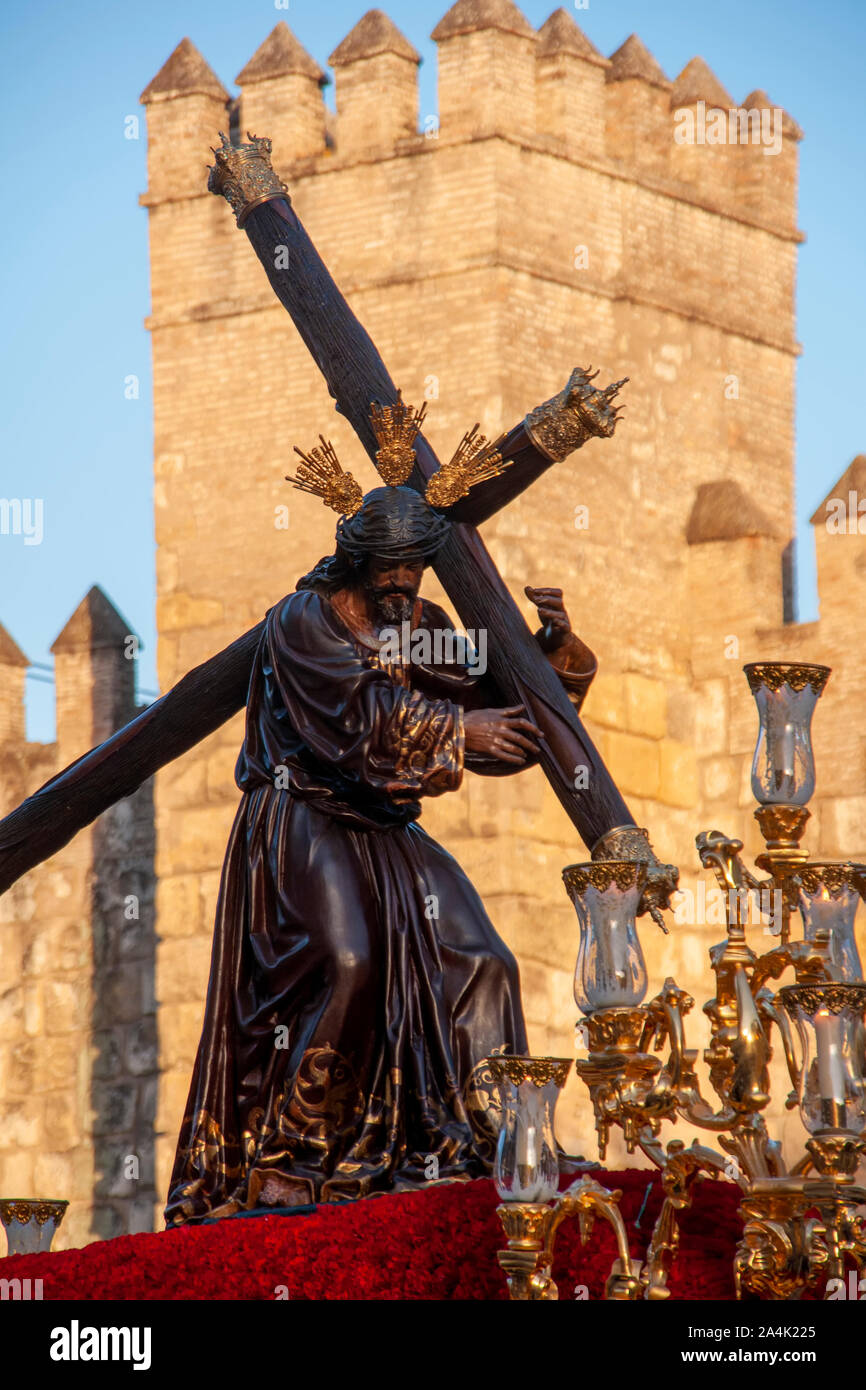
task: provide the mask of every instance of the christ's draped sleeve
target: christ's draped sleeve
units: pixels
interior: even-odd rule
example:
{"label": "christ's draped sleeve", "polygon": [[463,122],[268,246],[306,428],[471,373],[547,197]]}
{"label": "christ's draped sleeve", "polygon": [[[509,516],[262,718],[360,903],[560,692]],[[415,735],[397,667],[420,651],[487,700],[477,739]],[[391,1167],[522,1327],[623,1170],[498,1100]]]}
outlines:
{"label": "christ's draped sleeve", "polygon": [[266,780],[343,818],[361,824],[404,823],[420,814],[419,796],[437,795],[460,786],[464,762],[463,708],[454,700],[433,698],[400,684],[363,648],[326,598],[312,591],[298,591],[270,610],[251,683],[245,744],[235,777],[242,790]]}
{"label": "christ's draped sleeve", "polygon": [[[547,655],[577,713],[579,713],[589,687],[597,672],[597,663],[594,653],[575,633],[569,633],[565,642]],[[536,633],[537,640],[542,641],[543,628]]]}

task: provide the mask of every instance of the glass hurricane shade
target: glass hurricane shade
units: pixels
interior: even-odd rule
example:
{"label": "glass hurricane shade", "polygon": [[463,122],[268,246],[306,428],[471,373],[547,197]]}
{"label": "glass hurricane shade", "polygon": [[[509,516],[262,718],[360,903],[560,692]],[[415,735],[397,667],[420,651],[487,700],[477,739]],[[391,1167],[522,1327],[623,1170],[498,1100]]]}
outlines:
{"label": "glass hurricane shade", "polygon": [[487,1061],[500,1091],[502,1118],[494,1164],[494,1180],[498,1194],[503,1201],[535,1203],[547,1203],[558,1194],[559,1170],[554,1131],[554,1116],[557,1099],[572,1066],[570,1058],[493,1057]]}
{"label": "glass hurricane shade", "polygon": [[596,861],[570,866],[564,872],[564,879],[578,916],[580,937],[574,980],[574,996],[580,1010],[587,1015],[603,1009],[635,1008],[644,1000],[648,983],[647,971],[636,927],[636,915],[647,874],[646,862],[618,861]]}
{"label": "glass hurricane shade", "polygon": [[829,983],[820,985],[803,985],[783,987],[777,995],[800,1036],[802,1055],[798,1100],[804,1125],[811,1134],[832,1130],[858,1135],[866,1129],[866,1096],[864,1092],[864,1013],[866,1009],[866,984]]}
{"label": "glass hurricane shade", "polygon": [[756,663],[744,667],[759,713],[759,731],[752,765],[751,790],[759,805],[807,805],[815,790],[815,766],[811,740],[811,718],[830,670],[825,667],[795,665],[791,663]]}
{"label": "glass hurricane shade", "polygon": [[799,905],[806,940],[815,941],[817,933],[823,926],[829,930],[830,947],[835,977],[846,982],[863,981],[863,970],[856,942],[854,925],[858,905],[866,883],[866,866],[857,864],[815,862],[811,861],[799,876]]}

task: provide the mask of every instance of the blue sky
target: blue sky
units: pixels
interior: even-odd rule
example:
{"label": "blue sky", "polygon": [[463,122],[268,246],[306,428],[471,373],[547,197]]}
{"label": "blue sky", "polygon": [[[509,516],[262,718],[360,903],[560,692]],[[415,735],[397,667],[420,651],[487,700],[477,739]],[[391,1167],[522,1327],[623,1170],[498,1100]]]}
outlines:
{"label": "blue sky", "polygon": [[[138,681],[146,691],[156,689],[150,344],[142,322],[149,310],[147,214],[137,203],[146,186],[144,120],[139,141],[124,138],[125,119],[143,112],[137,97],[183,35],[190,37],[231,92],[234,77],[276,22],[283,18],[324,68],[328,55],[364,12],[363,0],[277,0],[150,0],[144,5],[30,2],[2,12],[4,79],[0,98],[7,148],[0,286],[7,324],[0,351],[2,466],[1,496],[45,499],[43,543],[26,547],[21,536],[0,535],[0,620],[33,662],[50,662],[48,647],[90,585],[100,583],[144,642]],[[738,102],[756,87],[790,111],[807,133],[801,148],[800,227],[808,234],[799,259],[798,336],[805,350],[798,369],[797,437],[800,618],[817,614],[810,514],[854,455],[865,450],[863,325],[866,321],[863,241],[866,207],[864,60],[866,53],[866,4],[861,0],[734,0],[691,7],[672,0],[589,0],[574,16],[605,55],[636,30],[671,78],[696,54],[702,55]],[[421,117],[436,111],[436,61],[429,33],[448,7],[447,0],[392,0],[382,6],[421,52]],[[50,683],[28,681],[28,729],[31,739],[53,738],[53,691]],[[537,27],[556,6],[552,0],[524,0],[521,9]],[[126,399],[125,382],[132,375],[141,382],[138,399]]]}

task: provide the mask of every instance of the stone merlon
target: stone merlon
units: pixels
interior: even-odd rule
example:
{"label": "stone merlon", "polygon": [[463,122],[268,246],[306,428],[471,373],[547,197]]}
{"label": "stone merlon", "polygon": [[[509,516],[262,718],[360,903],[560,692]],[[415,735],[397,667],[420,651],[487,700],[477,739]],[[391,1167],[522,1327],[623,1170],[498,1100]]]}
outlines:
{"label": "stone merlon", "polygon": [[[760,89],[756,89],[747,96],[743,103],[743,108],[747,110],[754,110],[775,109],[766,92]],[[798,141],[803,138],[803,132],[801,128],[789,113],[782,108],[782,127],[784,135]]]}
{"label": "stone merlon", "polygon": [[280,21],[259,47],[234,80],[240,86],[291,75],[297,75],[307,77],[324,87],[330,80],[292,32],[284,21]]}
{"label": "stone merlon", "polygon": [[431,36],[434,41],[439,42],[460,35],[488,29],[497,29],[536,41],[537,33],[513,0],[458,0],[455,4],[449,9],[433,30]]}
{"label": "stone merlon", "polygon": [[675,109],[695,104],[702,99],[708,106],[727,110],[735,106],[734,100],[701,57],[697,56],[689,61],[675,80],[671,95],[671,108]]}
{"label": "stone merlon", "polygon": [[77,607],[50,648],[52,654],[109,647],[120,648],[128,637],[135,635],[132,629],[100,587],[94,584]]}
{"label": "stone merlon", "polygon": [[778,536],[778,530],[762,510],[745,492],[739,483],[730,478],[701,484],[697,489],[694,504],[686,527],[686,538],[689,545],[712,541],[731,540],[759,536]]}
{"label": "stone merlon", "polygon": [[367,12],[331,54],[328,60],[331,66],[338,67],[385,53],[392,53],[417,64],[421,62],[420,54],[382,10],[373,9]]}
{"label": "stone merlon", "polygon": [[26,740],[25,685],[29,660],[5,628],[0,623],[0,744],[12,742],[20,746],[14,750],[12,759],[7,755],[0,770],[0,798],[3,802],[19,800],[26,794],[25,786],[14,778],[15,757]]}
{"label": "stone merlon", "polygon": [[564,8],[560,7],[550,15],[538,32],[539,40],[536,55],[539,59],[559,56],[563,54],[579,58],[603,67],[608,67],[608,60],[603,57]]}
{"label": "stone merlon", "polygon": [[26,668],[31,664],[4,626],[0,623],[0,666]]}
{"label": "stone merlon", "polygon": [[609,82],[637,79],[667,90],[671,87],[669,80],[656,60],[636,34],[632,34],[611,56],[606,76]]}
{"label": "stone merlon", "polygon": [[202,94],[223,102],[229,102],[229,94],[208,64],[188,37],[184,37],[142,93],[140,99],[143,104],[197,94]]}
{"label": "stone merlon", "polygon": [[842,501],[847,505],[850,491],[856,493],[859,500],[866,498],[866,454],[860,454],[855,457],[842,475],[830,490],[810,519],[812,526],[826,523],[828,504],[837,501]]}

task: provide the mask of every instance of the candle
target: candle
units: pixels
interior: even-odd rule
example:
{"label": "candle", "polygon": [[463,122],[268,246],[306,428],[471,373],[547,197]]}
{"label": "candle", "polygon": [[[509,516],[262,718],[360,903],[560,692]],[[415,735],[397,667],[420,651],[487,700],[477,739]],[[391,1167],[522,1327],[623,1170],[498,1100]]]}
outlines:
{"label": "candle", "polygon": [[538,1200],[538,1190],[540,1186],[538,1128],[543,1121],[539,1112],[542,1101],[542,1092],[531,1083],[525,1083],[517,1091],[521,1102],[515,1116],[514,1153],[515,1176],[516,1182],[512,1194],[520,1200],[529,1201]]}
{"label": "candle", "polygon": [[524,1124],[519,1121],[517,1162],[519,1167],[529,1175],[529,1181],[533,1183],[538,1163],[537,1129],[535,1124],[531,1122]]}
{"label": "candle", "polygon": [[826,931],[826,935],[832,960],[836,964],[837,952],[836,929],[840,913],[847,904],[838,899],[833,900],[826,887],[822,885],[820,893],[805,895],[804,928],[805,939],[815,942],[822,931]]}
{"label": "candle", "polygon": [[782,760],[783,776],[793,780],[795,767],[794,763],[795,753],[795,729],[791,723],[785,723],[782,742]]}
{"label": "candle", "polygon": [[795,758],[796,728],[790,717],[787,700],[780,694],[769,696],[766,711],[768,781],[776,797],[785,800],[793,799],[795,788]]}
{"label": "candle", "polygon": [[546,1202],[556,1195],[558,1183],[558,1165],[552,1147],[555,1143],[552,1133],[548,1131],[547,1104],[544,1089],[533,1085],[531,1089],[523,1088],[523,1103],[517,1111],[514,1138],[514,1182],[511,1187],[510,1199],[531,1202]]}
{"label": "candle", "polygon": [[846,1116],[846,1086],[845,1067],[842,1053],[843,1039],[843,1020],[822,1008],[815,1016],[815,1024],[818,1076],[822,1124],[830,1128],[845,1128]]}
{"label": "candle", "polygon": [[[816,941],[819,930],[825,928],[829,933],[830,950],[836,977],[842,980],[855,981],[862,978],[863,973],[854,935],[854,925],[859,899],[857,889],[848,882],[833,896],[822,882],[819,891],[817,887],[801,888],[800,903],[806,941]],[[812,865],[812,872],[820,874],[825,865]]]}

